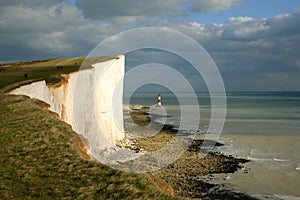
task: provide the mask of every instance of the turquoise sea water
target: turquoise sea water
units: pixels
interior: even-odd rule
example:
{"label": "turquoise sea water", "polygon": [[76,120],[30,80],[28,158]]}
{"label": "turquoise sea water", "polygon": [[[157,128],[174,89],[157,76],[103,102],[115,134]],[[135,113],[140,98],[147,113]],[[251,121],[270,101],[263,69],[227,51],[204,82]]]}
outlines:
{"label": "turquoise sea water", "polygon": [[[300,92],[227,92],[227,112],[225,124],[219,140],[227,145],[218,149],[218,150],[224,153],[249,159],[252,162],[247,163],[245,167],[251,169],[248,173],[240,172],[230,175],[217,175],[213,182],[222,183],[229,188],[244,192],[250,193],[263,199],[300,199]],[[170,93],[161,93],[162,103],[170,118],[167,119],[167,123],[177,126],[180,122],[180,106],[174,94]],[[200,119],[199,132],[203,134],[206,133],[210,118],[211,103],[209,94],[205,93],[197,93],[197,99],[199,103],[200,113]],[[157,100],[157,93],[135,93],[130,99],[130,104],[138,104],[149,106],[156,104]],[[189,121],[195,124],[195,116],[189,115]],[[184,94],[184,98],[189,99],[192,95]],[[184,106],[189,107],[187,102]],[[128,98],[125,94],[124,99]]]}
{"label": "turquoise sea water", "polygon": [[[227,111],[226,122],[222,133],[225,134],[291,134],[300,134],[300,92],[229,92],[227,95]],[[180,107],[175,95],[171,93],[162,93],[162,104],[171,117],[168,121],[175,125],[180,124]],[[208,124],[210,119],[210,96],[206,93],[198,93],[197,97],[200,109],[200,129],[204,130]],[[136,93],[131,97],[130,102],[132,104],[139,104],[149,106],[157,103],[157,93]],[[184,98],[190,98],[190,94],[184,94]],[[194,116],[190,116],[192,121]]]}

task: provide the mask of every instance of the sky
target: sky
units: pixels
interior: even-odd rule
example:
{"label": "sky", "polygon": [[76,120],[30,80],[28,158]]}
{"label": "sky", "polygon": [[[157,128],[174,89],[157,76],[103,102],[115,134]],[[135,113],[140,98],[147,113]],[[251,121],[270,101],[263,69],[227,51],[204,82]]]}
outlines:
{"label": "sky", "polygon": [[[254,91],[258,90],[269,91],[300,91],[300,1],[296,0],[153,0],[56,0],[49,1],[42,0],[0,0],[0,62],[24,61],[57,58],[85,56],[98,44],[105,39],[122,31],[142,27],[165,27],[179,31],[193,38],[203,46],[215,62],[223,78],[226,89],[236,91]],[[194,76],[194,71],[188,68],[188,64],[167,53],[147,50],[129,54],[127,62],[129,68],[137,63],[160,62],[171,65],[186,76],[192,83],[193,87],[201,90],[202,86],[198,78]]]}

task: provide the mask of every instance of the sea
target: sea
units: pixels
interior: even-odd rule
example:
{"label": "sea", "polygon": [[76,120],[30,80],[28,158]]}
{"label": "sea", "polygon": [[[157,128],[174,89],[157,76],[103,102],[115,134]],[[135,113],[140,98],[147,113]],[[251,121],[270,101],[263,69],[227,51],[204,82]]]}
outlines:
{"label": "sea", "polygon": [[[224,146],[215,148],[215,150],[226,154],[250,160],[241,170],[232,174],[216,174],[211,178],[202,177],[206,181],[223,185],[225,189],[228,189],[249,194],[260,199],[300,199],[300,92],[226,92],[227,103],[225,123],[221,134],[218,139]],[[210,134],[208,130],[211,114],[211,100],[210,95],[206,92],[199,92],[196,95],[200,112],[200,122],[194,122],[198,119],[192,115],[188,116],[190,122],[199,123],[198,132],[199,137],[205,137],[206,134]],[[189,107],[191,105],[181,105],[175,94],[168,92],[160,93],[162,105],[167,114],[165,119],[166,123],[178,127],[181,121],[181,110],[183,106]],[[124,95],[124,101],[145,106],[155,106],[157,102],[157,93],[151,92],[134,93],[131,97]],[[184,94],[185,99],[191,98],[193,94]]]}

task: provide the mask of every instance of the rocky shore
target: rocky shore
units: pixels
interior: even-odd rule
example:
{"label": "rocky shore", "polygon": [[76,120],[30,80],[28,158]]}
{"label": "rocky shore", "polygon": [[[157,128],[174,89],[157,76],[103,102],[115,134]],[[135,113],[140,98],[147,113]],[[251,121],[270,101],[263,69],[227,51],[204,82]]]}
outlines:
{"label": "rocky shore", "polygon": [[[203,180],[203,176],[209,177],[210,174],[223,173],[233,173],[238,170],[243,170],[247,173],[247,169],[242,169],[244,163],[248,162],[248,160],[232,157],[234,156],[227,156],[220,153],[211,152],[202,157],[202,156],[199,157],[200,150],[203,140],[194,140],[185,152],[181,156],[180,158],[171,164],[157,171],[151,173],[152,176],[162,179],[173,188],[174,196],[182,198],[221,199],[256,199],[247,195],[225,189],[220,185],[211,184]],[[164,125],[161,131],[154,136],[146,137],[147,132],[139,133],[145,137],[132,139],[133,143],[132,145],[134,150],[148,152],[155,151],[163,147],[167,144],[174,138],[177,131],[173,129],[174,127],[168,125]],[[151,120],[148,113],[149,108],[145,107],[140,107],[137,109],[131,109],[129,114],[132,121],[140,126],[147,126]],[[136,131],[131,126],[125,131],[132,132]],[[216,141],[216,146],[221,146],[222,144]]]}

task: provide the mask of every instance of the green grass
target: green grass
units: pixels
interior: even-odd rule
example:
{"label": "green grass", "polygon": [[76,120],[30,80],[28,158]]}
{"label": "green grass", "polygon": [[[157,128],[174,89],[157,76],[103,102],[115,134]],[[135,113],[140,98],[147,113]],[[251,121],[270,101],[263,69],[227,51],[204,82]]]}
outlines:
{"label": "green grass", "polygon": [[95,161],[91,161],[82,154],[78,147],[80,141],[77,134],[73,132],[69,126],[61,121],[53,114],[49,111],[41,108],[42,103],[24,96],[3,95],[0,99],[0,161],[1,165],[0,170],[0,199],[63,199],[152,199],[169,199],[170,197],[162,192],[144,175],[139,175],[117,171]]}
{"label": "green grass", "polygon": [[[70,58],[68,59],[56,59],[41,61],[37,61],[17,63],[12,63],[0,64],[0,88],[2,88],[15,83],[35,79],[42,79],[49,80],[49,77],[52,77],[51,81],[54,77],[59,75],[76,71],[80,68],[84,58]],[[102,57],[91,57],[86,59],[85,62],[92,63],[99,62],[111,59],[117,56],[104,56]]]}
{"label": "green grass", "polygon": [[[0,93],[0,199],[173,199],[170,196],[164,193],[149,179],[148,175],[127,173],[115,170],[98,162],[90,160],[80,149],[81,142],[78,135],[72,131],[71,127],[59,119],[52,113],[42,107],[47,106],[43,102],[23,96],[8,95]],[[45,78],[62,73],[77,70],[79,66],[74,66],[70,64],[75,60],[59,60],[60,64],[64,64],[64,67],[58,72],[56,66],[58,60],[51,60],[32,64],[21,64],[13,66],[1,65],[0,80],[0,87],[4,87],[17,82],[27,80],[22,75],[27,72],[30,79],[35,78]]]}

